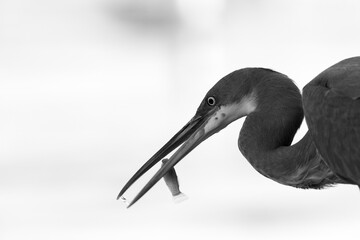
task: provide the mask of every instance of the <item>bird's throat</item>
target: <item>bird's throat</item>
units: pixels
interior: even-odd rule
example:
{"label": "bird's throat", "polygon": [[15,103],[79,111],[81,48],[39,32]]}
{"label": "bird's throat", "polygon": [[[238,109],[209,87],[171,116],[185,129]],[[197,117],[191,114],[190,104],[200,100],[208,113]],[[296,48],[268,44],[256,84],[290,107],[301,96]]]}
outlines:
{"label": "bird's throat", "polygon": [[333,173],[322,160],[321,156],[317,153],[316,148],[309,133],[306,134],[300,141],[295,144],[291,145],[293,138],[303,119],[302,110],[298,110],[294,109],[293,111],[288,111],[288,114],[276,117],[276,115],[268,116],[270,115],[258,112],[249,115],[245,121],[239,137],[239,149],[245,157],[256,170],[263,175],[273,180],[282,184],[300,188],[314,188],[318,189],[328,185],[344,182]]}
{"label": "bird's throat", "polygon": [[302,156],[296,153],[303,151],[304,145],[307,145],[306,141],[290,146],[296,133],[300,126],[304,116],[300,91],[290,79],[283,75],[279,75],[277,78],[261,81],[259,83],[254,90],[257,92],[257,101],[258,105],[256,110],[247,116],[240,133],[238,144],[240,151],[256,170],[267,177],[279,182],[283,180],[287,176],[291,178],[290,176],[298,166],[297,165],[303,161]]}

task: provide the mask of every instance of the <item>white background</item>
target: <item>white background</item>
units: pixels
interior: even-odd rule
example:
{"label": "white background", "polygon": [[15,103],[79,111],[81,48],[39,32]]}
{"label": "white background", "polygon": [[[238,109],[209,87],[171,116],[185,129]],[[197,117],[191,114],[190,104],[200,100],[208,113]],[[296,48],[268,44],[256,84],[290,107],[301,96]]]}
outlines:
{"label": "white background", "polygon": [[[159,182],[148,194],[130,209],[115,199],[120,189],[139,167],[191,118],[207,90],[223,76],[239,68],[260,66],[274,69],[288,75],[301,88],[324,69],[345,58],[360,55],[360,1],[299,0],[295,1],[279,0],[229,1],[221,0],[87,0],[74,1],[24,0],[0,0],[0,239],[262,239],[358,239],[360,219],[360,193],[356,186],[338,186],[320,191],[296,189],[278,184],[258,174],[242,156],[237,148],[237,138],[242,121],[238,121],[202,144],[177,165],[181,188],[190,198],[182,204],[174,204],[163,181]],[[126,193],[130,200],[155,171],[155,169]],[[307,127],[303,125],[295,141],[305,133]]]}

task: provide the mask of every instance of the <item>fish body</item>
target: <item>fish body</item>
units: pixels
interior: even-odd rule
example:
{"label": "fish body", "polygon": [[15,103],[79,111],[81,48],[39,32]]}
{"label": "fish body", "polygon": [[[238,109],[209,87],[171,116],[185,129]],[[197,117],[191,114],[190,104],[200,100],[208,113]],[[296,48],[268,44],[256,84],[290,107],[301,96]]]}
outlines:
{"label": "fish body", "polygon": [[[183,201],[187,199],[188,197],[180,191],[178,178],[176,172],[174,168],[171,168],[164,176],[163,178],[171,193],[173,197],[174,202],[178,203]],[[163,159],[162,162],[162,166],[169,160],[167,159]]]}

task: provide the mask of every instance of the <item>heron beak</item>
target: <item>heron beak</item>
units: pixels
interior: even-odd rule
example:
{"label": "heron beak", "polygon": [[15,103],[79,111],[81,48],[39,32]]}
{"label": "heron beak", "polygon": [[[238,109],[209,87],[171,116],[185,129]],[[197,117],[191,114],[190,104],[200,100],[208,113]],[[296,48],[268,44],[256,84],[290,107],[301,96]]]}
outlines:
{"label": "heron beak", "polygon": [[201,116],[197,114],[156,153],[137,171],[125,185],[118,195],[117,199],[119,199],[131,185],[152,167],[172,151],[181,145],[181,147],[170,157],[168,162],[162,166],[139,193],[135,197],[128,206],[129,207],[135,203],[161,179],[165,174],[198,145],[206,139],[218,131],[223,128],[215,114],[220,109],[216,107]]}

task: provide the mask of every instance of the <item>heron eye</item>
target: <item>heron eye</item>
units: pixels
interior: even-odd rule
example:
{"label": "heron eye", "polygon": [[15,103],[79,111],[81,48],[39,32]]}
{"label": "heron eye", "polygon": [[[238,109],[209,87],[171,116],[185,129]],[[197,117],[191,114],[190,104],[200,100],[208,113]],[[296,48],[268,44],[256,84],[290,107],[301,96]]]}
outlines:
{"label": "heron eye", "polygon": [[207,100],[208,105],[213,106],[214,106],[216,102],[215,98],[211,96],[211,98],[210,96]]}

